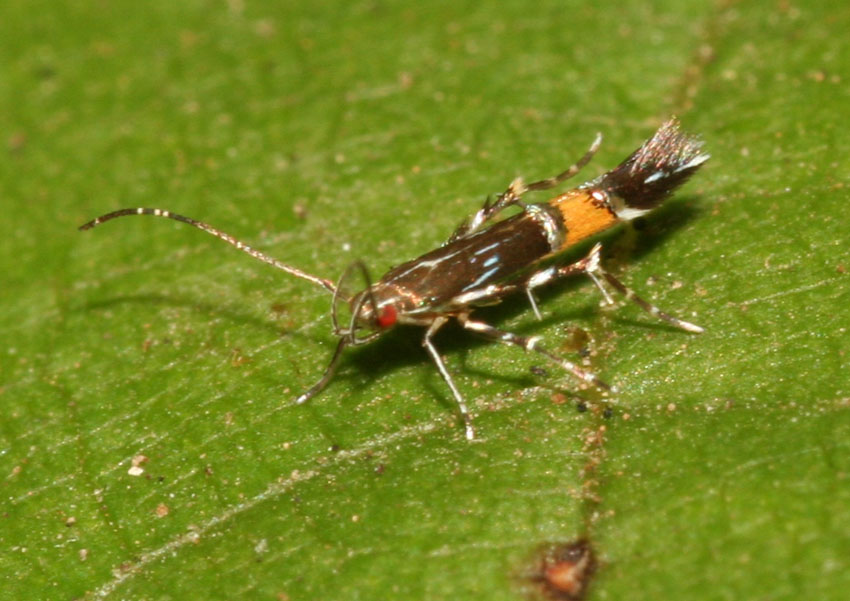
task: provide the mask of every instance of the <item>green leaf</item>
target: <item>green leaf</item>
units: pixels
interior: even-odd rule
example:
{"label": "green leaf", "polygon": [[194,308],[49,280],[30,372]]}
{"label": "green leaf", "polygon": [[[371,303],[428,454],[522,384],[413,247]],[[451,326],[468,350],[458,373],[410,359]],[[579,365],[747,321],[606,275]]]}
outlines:
{"label": "green leaf", "polygon": [[[0,312],[0,470],[4,494],[0,525],[0,589],[8,599],[518,599],[538,595],[541,548],[586,536],[599,558],[590,599],[841,599],[850,584],[850,428],[847,187],[850,182],[850,139],[846,135],[849,9],[826,3],[571,2],[267,3],[152,2],[64,3],[12,0],[0,7],[0,129],[5,137],[0,164],[2,304]],[[567,376],[512,348],[485,344],[449,327],[435,341],[474,411],[480,441],[465,441],[451,396],[421,347],[421,330],[401,329],[372,345],[349,351],[328,390],[302,407],[291,401],[320,377],[333,349],[326,293],[273,270],[199,232],[166,220],[131,218],[81,233],[75,227],[98,214],[123,207],[159,206],[203,220],[286,262],[333,279],[354,259],[364,259],[374,276],[443,242],[454,226],[519,174],[531,179],[552,175],[579,157],[599,130],[606,142],[583,176],[591,179],[626,156],[670,113],[703,136],[713,159],[688,186],[640,227],[605,235],[606,265],[654,303],[707,329],[697,337],[658,324],[631,304],[602,309],[592,283],[576,280],[541,293],[542,324],[520,297],[477,314],[504,329],[541,336],[555,350],[587,337],[590,367],[622,391],[608,404]]]}

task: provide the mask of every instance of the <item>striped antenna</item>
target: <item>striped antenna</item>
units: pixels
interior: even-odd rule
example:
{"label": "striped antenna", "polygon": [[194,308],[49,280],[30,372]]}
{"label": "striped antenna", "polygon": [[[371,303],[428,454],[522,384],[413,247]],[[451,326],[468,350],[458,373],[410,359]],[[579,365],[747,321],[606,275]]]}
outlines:
{"label": "striped antenna", "polygon": [[332,294],[336,292],[336,287],[332,281],[309,274],[297,268],[282,262],[241,242],[232,236],[207,224],[185,216],[161,209],[151,208],[127,208],[107,213],[78,227],[80,231],[89,230],[107,221],[120,217],[136,215],[147,215],[167,218],[181,222],[206,232],[259,260],[294,276],[311,282],[322,287]]}

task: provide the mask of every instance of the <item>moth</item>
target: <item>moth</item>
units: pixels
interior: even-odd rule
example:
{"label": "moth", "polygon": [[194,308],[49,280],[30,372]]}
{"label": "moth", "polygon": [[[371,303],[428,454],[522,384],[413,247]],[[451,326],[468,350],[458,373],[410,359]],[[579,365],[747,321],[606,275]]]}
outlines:
{"label": "moth", "polygon": [[[606,284],[652,315],[687,332],[700,333],[703,328],[670,315],[645,300],[601,266],[601,243],[594,244],[587,255],[577,261],[558,265],[557,256],[569,248],[622,222],[630,221],[655,209],[709,159],[700,139],[682,132],[675,118],[664,122],[654,135],[616,167],[594,179],[541,203],[523,202],[525,194],[551,189],[579,173],[598,150],[602,138],[600,133],[580,160],[554,177],[526,184],[518,177],[492,202],[488,199],[476,213],[461,224],[441,246],[417,258],[394,267],[373,284],[362,261],[352,263],[336,283],[280,261],[203,222],[159,208],[129,208],[107,213],[79,227],[85,231],[115,218],[134,215],[149,215],[176,220],[207,232],[255,258],[289,274],[319,286],[332,296],[331,320],[338,341],[331,360],[319,380],[295,400],[303,404],[329,384],[345,347],[367,344],[399,324],[421,326],[425,330],[422,343],[452,393],[464,422],[466,439],[476,438],[469,408],[433,342],[435,334],[448,322],[455,319],[463,328],[488,339],[537,353],[583,382],[607,391],[612,388],[591,372],[543,347],[538,336],[521,336],[492,326],[471,316],[476,307],[493,304],[514,293],[525,293],[537,318],[540,314],[533,290],[568,276],[583,274],[591,278],[607,303],[613,303]],[[366,282],[363,290],[351,291],[352,281]],[[515,208],[515,214],[505,217],[505,210]]]}

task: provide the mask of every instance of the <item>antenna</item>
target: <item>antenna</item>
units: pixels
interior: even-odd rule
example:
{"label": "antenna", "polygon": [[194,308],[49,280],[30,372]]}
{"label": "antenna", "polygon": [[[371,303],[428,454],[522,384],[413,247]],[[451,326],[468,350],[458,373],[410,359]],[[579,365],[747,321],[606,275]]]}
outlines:
{"label": "antenna", "polygon": [[322,287],[332,294],[336,294],[336,287],[332,281],[309,274],[297,268],[282,262],[241,242],[232,236],[206,223],[162,209],[152,208],[126,208],[102,215],[78,227],[81,232],[91,229],[107,221],[124,216],[141,215],[147,215],[167,218],[181,222],[206,232],[224,241],[239,250],[244,252],[257,259],[294,276],[311,282]]}

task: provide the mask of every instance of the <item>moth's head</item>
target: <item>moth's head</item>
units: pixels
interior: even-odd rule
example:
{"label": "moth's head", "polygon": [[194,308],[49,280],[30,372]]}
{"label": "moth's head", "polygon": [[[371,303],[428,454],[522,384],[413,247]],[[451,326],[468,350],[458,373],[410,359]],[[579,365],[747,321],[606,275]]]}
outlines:
{"label": "moth's head", "polygon": [[[386,291],[378,285],[372,285],[367,271],[362,262],[358,261],[349,266],[341,277],[334,294],[332,314],[335,332],[338,336],[347,338],[350,344],[365,344],[391,328],[398,322],[399,308],[392,296],[381,293]],[[359,292],[350,293],[356,283],[361,288]]]}

